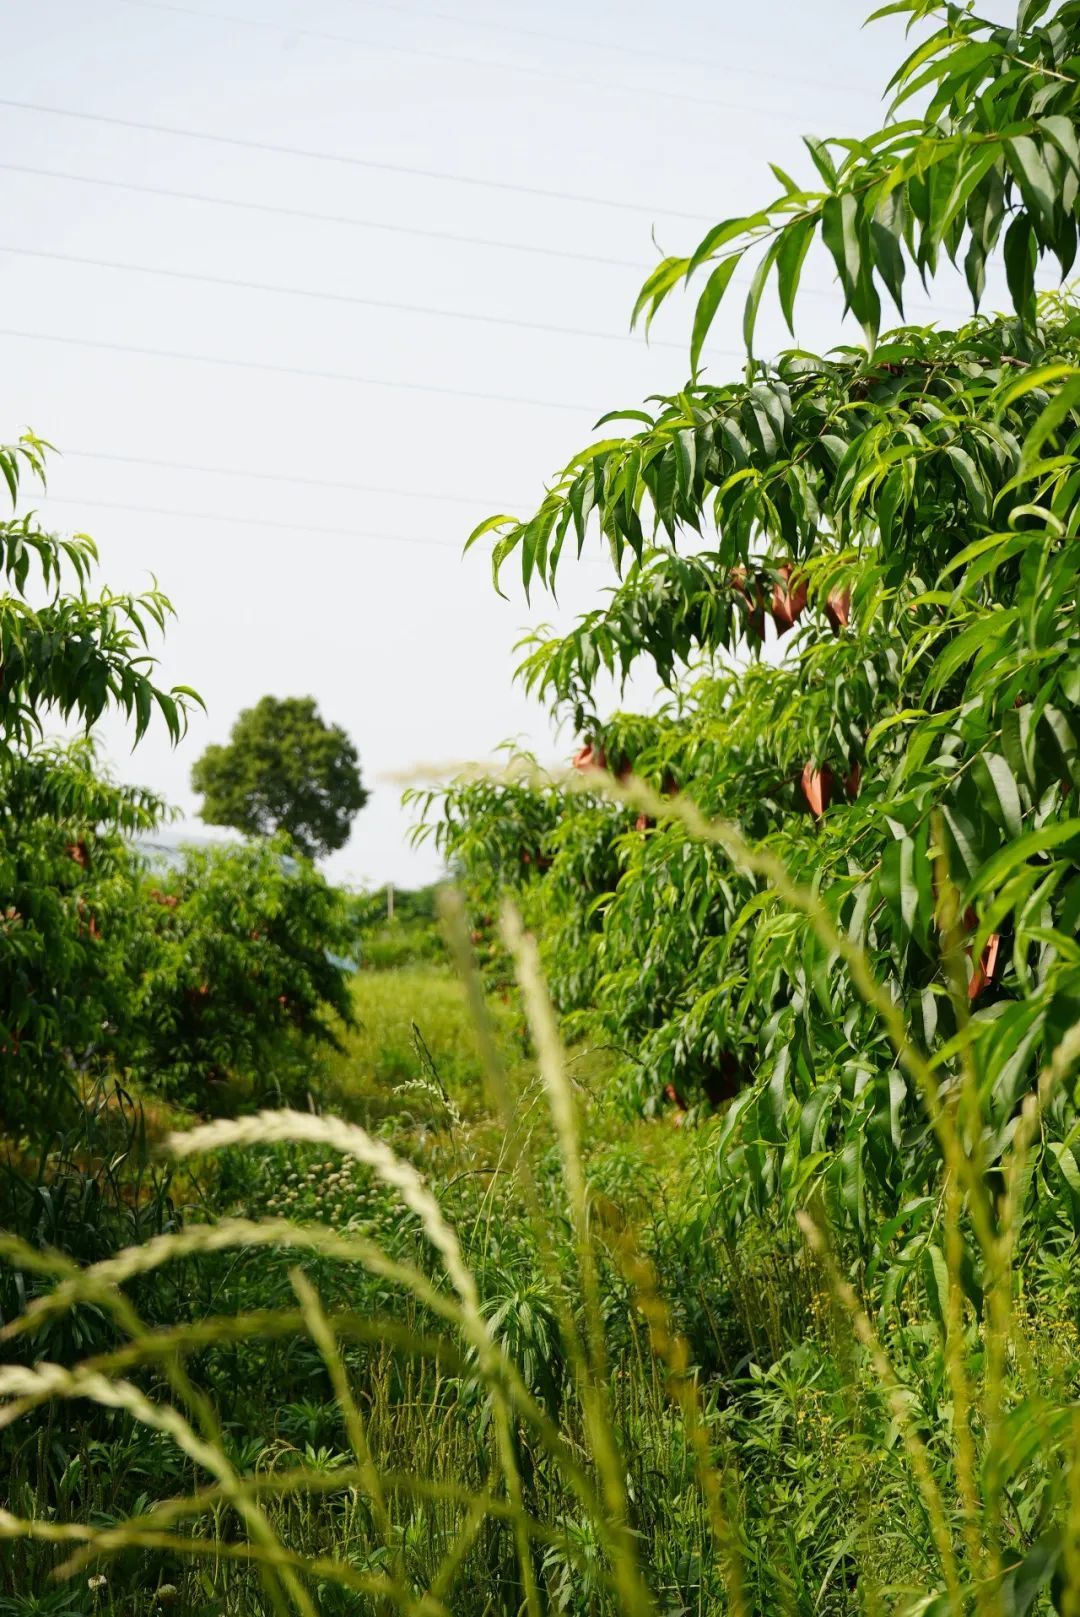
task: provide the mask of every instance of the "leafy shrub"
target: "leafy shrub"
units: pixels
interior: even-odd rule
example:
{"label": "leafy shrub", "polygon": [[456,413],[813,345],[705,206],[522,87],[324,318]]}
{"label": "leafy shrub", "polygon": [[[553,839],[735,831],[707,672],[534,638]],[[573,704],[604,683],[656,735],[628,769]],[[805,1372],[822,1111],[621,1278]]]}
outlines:
{"label": "leafy shrub", "polygon": [[54,1122],[57,1106],[77,1108],[79,1072],[106,1070],[114,1039],[131,1015],[130,960],[135,941],[135,869],[126,837],[155,826],[162,806],[149,794],[113,785],[101,775],[89,741],[65,747],[42,747],[0,758],[0,1078],[4,1092],[3,1116],[9,1128]]}
{"label": "leafy shrub", "polygon": [[303,1096],[312,1081],[316,1051],[339,1048],[339,1028],[353,1025],[348,962],[358,938],[345,901],[308,860],[293,858],[287,835],[241,845],[184,849],[179,867],[150,870],[142,881],[139,933],[132,959],[137,971],[128,1056],[132,1071],[153,1089],[202,1111],[226,1111],[271,1096]]}
{"label": "leafy shrub", "polygon": [[[175,740],[183,731],[194,693],[182,686],[167,692],[153,682],[154,659],[147,652],[149,625],[161,629],[172,608],[156,589],[137,598],[105,591],[95,600],[88,587],[98,552],[85,534],[63,540],[43,530],[33,512],[0,520],[0,1080],[5,1121],[12,1126],[56,1105],[76,1065],[89,1059],[126,1014],[130,905],[124,835],[153,827],[163,807],[151,794],[113,785],[101,776],[88,739],[66,748],[41,745],[45,722],[54,717],[89,728],[109,706],[121,709],[131,721],[138,741],[157,710]],[[15,446],[0,446],[0,472],[14,508],[26,478],[44,485],[48,445],[28,433]]]}
{"label": "leafy shrub", "polygon": [[[716,226],[693,252],[659,265],[637,306],[648,314],[704,265],[686,387],[603,419],[619,424],[567,460],[531,516],[491,518],[472,537],[492,534],[495,575],[514,556],[526,585],[552,588],[574,554],[598,538],[620,571],[609,598],[563,634],[537,634],[519,675],[580,733],[578,792],[521,758],[508,780],[465,779],[418,802],[442,853],[462,870],[475,914],[491,913],[497,887],[509,884],[543,943],[545,967],[567,1025],[629,1051],[627,1084],[646,1110],[726,1107],[719,1171],[732,1224],[823,1199],[832,1220],[904,1281],[908,1261],[876,1250],[875,1230],[915,1204],[904,1242],[931,1216],[942,1164],[919,1084],[953,1090],[976,1059],[989,1089],[983,1150],[993,1172],[1038,1070],[1080,1011],[1080,549],[1080,306],[1070,293],[1034,295],[1034,265],[1053,252],[1068,273],[1080,224],[1080,103],[1063,64],[1080,48],[1077,7],[1021,6],[1015,31],[930,0],[904,0],[887,9],[941,22],[892,79],[899,104],[929,87],[929,112],[860,141],[808,142],[816,176],[756,214]],[[868,342],[817,356],[798,346],[726,383],[697,372],[701,342],[744,254],[758,259],[744,327],[751,346],[762,287],[773,272],[792,331],[804,254],[815,240],[829,252]],[[963,247],[976,302],[986,256],[1002,234],[1013,311],[947,330],[909,325],[881,334],[880,291],[899,307],[906,264],[927,277]],[[941,1051],[924,1083],[896,1053],[849,968],[856,941],[920,1052]],[[652,717],[599,713],[599,681],[651,668],[672,694]],[[1049,1174],[1080,1183],[1074,1124],[1080,1093],[1070,1081],[1047,1114]],[[1072,1190],[1047,1195],[1047,1220],[1072,1217]],[[777,869],[814,898],[791,909]],[[813,930],[815,905],[829,916],[829,945]]]}
{"label": "leafy shrub", "polygon": [[[200,1225],[72,1276],[48,1263],[63,1284],[15,1324],[16,1340],[92,1297],[131,1331],[130,1344],[85,1366],[0,1368],[0,1389],[18,1426],[56,1397],[82,1396],[146,1427],[150,1447],[167,1431],[189,1455],[178,1475],[161,1468],[154,1484],[178,1489],[149,1513],[145,1495],[126,1520],[64,1521],[8,1513],[0,1522],[23,1556],[55,1540],[69,1575],[103,1560],[120,1579],[168,1554],[192,1598],[200,1586],[186,1567],[205,1557],[202,1587],[231,1612],[421,1609],[435,1600],[454,1617],[472,1617],[478,1587],[493,1608],[539,1614],[546,1605],[575,1617],[655,1617],[660,1611],[836,1613],[869,1609],[958,1617],[1069,1610],[1080,1581],[1074,1546],[1076,1333],[1056,1351],[1029,1292],[1019,1299],[1011,1261],[1030,1200],[1027,1158],[1055,1086],[1080,1056],[1080,1027],[1057,1049],[1004,1155],[1005,1197],[994,1223],[975,1132],[955,1099],[939,1118],[945,1153],[966,1195],[945,1186],[940,1271],[899,1310],[878,1284],[861,1297],[846,1278],[820,1224],[807,1223],[798,1266],[814,1305],[814,1322],[764,1364],[751,1359],[720,1381],[700,1382],[630,1220],[604,1213],[584,1180],[574,1098],[529,942],[510,924],[507,934],[542,1057],[542,1109],[492,1067],[488,1077],[510,1155],[482,1193],[462,1191],[471,1176],[455,1169],[440,1205],[411,1164],[380,1139],[332,1118],[285,1112],[210,1124],[170,1141],[182,1157],[256,1145],[269,1150],[266,1174],[295,1223]],[[246,1285],[269,1273],[268,1309],[202,1314],[157,1333],[132,1320],[124,1289],[138,1277],[224,1249]],[[194,1399],[173,1353],[199,1359],[232,1414],[227,1434]],[[250,1435],[236,1419],[245,1389],[273,1361],[276,1414]],[[985,1284],[980,1305],[970,1301],[967,1244]],[[0,1236],[7,1257],[35,1268],[40,1256]],[[345,1169],[327,1173],[327,1152],[349,1159]],[[621,1304],[606,1276],[623,1276]],[[765,1282],[746,1301],[760,1309]]]}

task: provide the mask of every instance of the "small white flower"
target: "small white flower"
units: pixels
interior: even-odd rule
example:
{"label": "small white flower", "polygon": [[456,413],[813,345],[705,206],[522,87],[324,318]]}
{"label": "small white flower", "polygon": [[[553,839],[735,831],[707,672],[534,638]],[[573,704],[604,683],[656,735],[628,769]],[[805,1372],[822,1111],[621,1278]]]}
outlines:
{"label": "small white flower", "polygon": [[87,1582],[87,1586],[89,1590],[96,1594],[107,1586],[107,1577],[103,1574],[95,1574],[90,1577]]}
{"label": "small white flower", "polygon": [[173,1604],[179,1597],[179,1589],[173,1584],[167,1583],[159,1586],[155,1595],[155,1600],[162,1605]]}

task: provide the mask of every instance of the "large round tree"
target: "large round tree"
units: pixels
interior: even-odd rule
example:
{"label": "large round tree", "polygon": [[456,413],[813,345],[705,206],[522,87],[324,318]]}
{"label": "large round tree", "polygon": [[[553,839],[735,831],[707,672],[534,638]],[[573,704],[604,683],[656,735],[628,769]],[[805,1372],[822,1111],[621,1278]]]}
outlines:
{"label": "large round tree", "polygon": [[211,745],[193,767],[191,784],[205,799],[199,814],[207,823],[230,826],[247,834],[262,835],[282,830],[289,834],[298,851],[311,858],[339,849],[347,841],[353,820],[370,795],[362,784],[357,751],[344,729],[324,722],[312,697],[278,699],[268,695],[238,716],[227,745]]}

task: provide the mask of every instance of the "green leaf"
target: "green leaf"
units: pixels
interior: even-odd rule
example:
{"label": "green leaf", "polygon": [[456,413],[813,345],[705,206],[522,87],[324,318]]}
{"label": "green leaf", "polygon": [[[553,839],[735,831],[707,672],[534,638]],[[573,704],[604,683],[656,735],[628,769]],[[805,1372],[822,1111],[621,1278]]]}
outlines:
{"label": "green leaf", "polygon": [[972,898],[995,887],[1013,871],[1036,855],[1068,843],[1080,837],[1080,818],[1071,818],[1029,832],[999,850],[987,860],[979,870],[969,889],[968,896]]}
{"label": "green leaf", "polygon": [[[870,227],[875,263],[885,285],[897,309],[903,318],[903,283],[905,272],[905,263],[901,246],[899,220],[886,220],[875,214]],[[894,214],[900,214],[899,197],[894,194],[896,203]]]}
{"label": "green leaf", "polygon": [[[1007,1571],[1002,1581],[998,1604],[1003,1617],[1027,1617],[1034,1607],[1040,1593],[1054,1577],[1061,1559],[1062,1548],[1060,1527],[1054,1526],[1042,1535],[1018,1562]],[[1027,6],[1022,6],[1020,12],[1045,9],[1046,0],[1028,0]],[[1023,1411],[1031,1428],[1036,1427],[1029,1411]]]}
{"label": "green leaf", "polygon": [[1080,144],[1073,119],[1064,115],[1057,114],[1042,117],[1039,121],[1039,127],[1061,152],[1075,173],[1080,176]]}
{"label": "green leaf", "polygon": [[1038,20],[1048,10],[1051,0],[1020,0],[1017,13],[1016,28],[1018,33],[1024,33],[1031,29]]}
{"label": "green leaf", "polygon": [[991,752],[983,752],[976,760],[972,773],[988,813],[1012,836],[1017,838],[1022,835],[1022,807],[1018,788],[1012,771],[1004,758]]}
{"label": "green leaf", "polygon": [[676,433],[673,441],[676,455],[677,479],[678,488],[683,495],[688,496],[692,489],[695,475],[697,450],[695,434],[693,428],[685,428]]}
{"label": "green leaf", "polygon": [[632,312],[630,324],[632,328],[636,325],[642,311],[647,307],[649,311],[646,322],[646,332],[661,304],[669,293],[685,276],[690,266],[690,259],[669,256],[663,260],[646,280],[640,291]]}
{"label": "green leaf", "polygon": [[865,1178],[863,1156],[864,1144],[859,1136],[847,1141],[842,1150],[840,1162],[841,1186],[841,1200],[845,1211],[855,1226],[862,1228],[865,1222]]}
{"label": "green leaf", "polygon": [[1040,239],[1048,240],[1054,232],[1056,190],[1039,144],[1031,136],[1022,135],[1004,139],[1004,145],[1010,168],[1019,185],[1026,205],[1034,216]]}
{"label": "green leaf", "polygon": [[803,140],[814,164],[830,192],[835,189],[837,182],[837,175],[835,167],[825,144],[818,138],[814,136],[804,136]]}
{"label": "green leaf", "polygon": [[778,252],[779,238],[775,238],[755,269],[744,311],[743,334],[748,356],[753,357],[753,336],[760,303],[767,277]]}
{"label": "green leaf", "polygon": [[874,345],[880,320],[880,302],[873,283],[873,268],[867,223],[862,214],[860,199],[850,190],[839,195],[827,198],[822,208],[821,219],[822,238],[836,263],[847,306],[863,327],[870,347]]}
{"label": "green leaf", "polygon": [[902,939],[910,936],[915,923],[918,905],[918,892],[915,879],[915,846],[910,836],[888,842],[881,856],[881,883],[882,891],[899,923]]}
{"label": "green leaf", "polygon": [[509,525],[516,530],[521,530],[521,525],[516,517],[504,514],[489,517],[476,526],[469,535],[464,544],[463,552],[467,552],[479,539],[488,533]]}
{"label": "green leaf", "polygon": [[1066,1186],[1074,1230],[1080,1234],[1080,1169],[1070,1146],[1057,1141],[1047,1141],[1047,1148]]}
{"label": "green leaf", "polygon": [[711,273],[695,308],[690,354],[690,371],[696,375],[701,351],[721,301],[734,272],[743,257],[740,252],[724,258]]}
{"label": "green leaf", "polygon": [[796,220],[785,228],[781,235],[777,255],[777,272],[779,299],[788,329],[794,336],[794,302],[803,263],[817,226],[817,219],[810,216]]}
{"label": "green leaf", "polygon": [[774,175],[783,187],[788,195],[801,194],[801,188],[789,174],[775,163],[770,161],[769,166]]}
{"label": "green leaf", "polygon": [[924,1250],[920,1264],[922,1278],[931,1310],[944,1335],[947,1327],[950,1283],[947,1264],[942,1250],[936,1244],[928,1244]]}
{"label": "green leaf", "polygon": [[1016,312],[1025,323],[1032,324],[1035,316],[1034,279],[1037,258],[1035,238],[1031,222],[1027,215],[1021,213],[1016,216],[1005,235],[1004,248],[1007,282]]}
{"label": "green leaf", "polygon": [[847,306],[852,308],[856,285],[862,272],[861,251],[858,231],[859,211],[859,200],[849,191],[840,196],[829,197],[823,204],[821,218],[822,239],[833,257],[844,293]]}
{"label": "green leaf", "polygon": [[979,521],[985,521],[987,516],[987,490],[982,474],[966,450],[956,445],[949,445],[945,451],[946,457],[956,470],[969,500],[974,514]]}

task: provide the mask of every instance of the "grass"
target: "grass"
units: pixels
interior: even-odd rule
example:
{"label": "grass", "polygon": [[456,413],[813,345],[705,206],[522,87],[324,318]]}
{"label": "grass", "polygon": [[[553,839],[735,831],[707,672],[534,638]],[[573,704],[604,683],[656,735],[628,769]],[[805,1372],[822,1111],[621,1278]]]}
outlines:
{"label": "grass", "polygon": [[[461,1114],[473,1116],[483,1110],[483,1076],[472,1033],[464,988],[446,961],[397,965],[386,970],[358,972],[353,982],[353,1000],[359,1027],[343,1035],[344,1053],[328,1058],[328,1083],[347,1115],[359,1117],[369,1125],[384,1118],[428,1120],[446,1106],[440,1084]],[[512,1047],[521,1020],[508,1003],[496,1002],[492,1009],[504,1042]]]}
{"label": "grass", "polygon": [[[54,1266],[10,1240],[3,1249],[31,1286],[31,1308],[8,1332],[0,1453],[6,1463],[0,1612],[256,1614],[278,1612],[604,1617],[777,1613],[1011,1617],[1053,1610],[1077,1617],[1080,1492],[1076,1462],[1077,1270],[1067,1243],[1017,1290],[995,1247],[998,1294],[979,1315],[966,1303],[956,1240],[950,1241],[944,1322],[913,1295],[888,1311],[829,1245],[821,1218],[800,1231],[746,1225],[735,1238],[715,1203],[715,1129],[627,1121],[605,1103],[610,1051],[562,1051],[526,939],[514,936],[532,1038],[522,1040],[519,1001],[485,1003],[474,978],[414,959],[356,977],[359,1023],[325,1077],[343,1123],[308,1112],[215,1124],[173,1139],[201,1199],[187,1209],[183,1235],[136,1247],[118,1265]],[[980,1237],[947,1193],[940,1213],[953,1236]],[[83,1371],[34,1371],[40,1359]]]}

